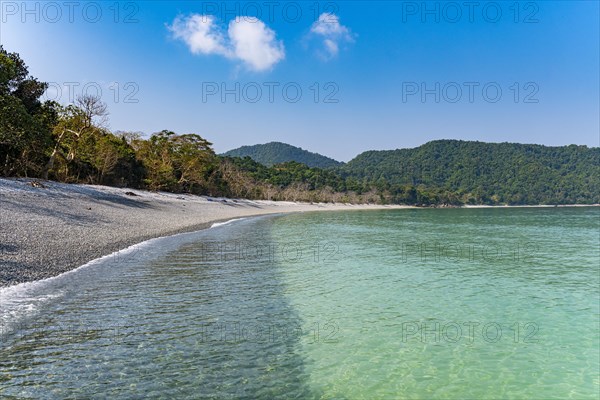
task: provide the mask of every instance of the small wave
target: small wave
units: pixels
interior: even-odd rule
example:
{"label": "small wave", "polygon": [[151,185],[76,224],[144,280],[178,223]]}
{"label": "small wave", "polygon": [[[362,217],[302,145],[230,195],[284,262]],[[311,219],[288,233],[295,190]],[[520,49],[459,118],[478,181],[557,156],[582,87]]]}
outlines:
{"label": "small wave", "polygon": [[[34,316],[43,304],[61,297],[67,292],[68,283],[63,283],[65,279],[83,269],[103,262],[112,258],[123,257],[130,253],[136,252],[141,248],[146,246],[156,239],[150,239],[150,240],[137,244],[128,247],[105,256],[90,261],[74,269],[53,277],[31,282],[26,282],[4,288],[0,288],[0,334],[10,332],[12,328],[18,325],[23,319]],[[66,287],[61,287],[66,284]]]}
{"label": "small wave", "polygon": [[[143,251],[143,249],[153,245],[157,241],[162,239],[192,234],[195,232],[187,232],[174,235],[164,236],[151,239],[135,244],[123,249],[90,261],[78,267],[56,276],[36,281],[22,283],[0,289],[0,333],[19,323],[22,319],[34,315],[44,303],[62,296],[65,294],[69,284],[62,291],[61,287],[66,277],[73,275],[88,267],[112,260],[125,259],[128,255]],[[245,219],[246,218],[237,218],[226,221],[214,223],[210,228],[214,228]]]}
{"label": "small wave", "polygon": [[246,219],[247,218],[235,218],[237,219],[232,219],[227,221],[221,222],[213,223],[210,228],[213,228],[229,224],[234,222],[239,221]]}

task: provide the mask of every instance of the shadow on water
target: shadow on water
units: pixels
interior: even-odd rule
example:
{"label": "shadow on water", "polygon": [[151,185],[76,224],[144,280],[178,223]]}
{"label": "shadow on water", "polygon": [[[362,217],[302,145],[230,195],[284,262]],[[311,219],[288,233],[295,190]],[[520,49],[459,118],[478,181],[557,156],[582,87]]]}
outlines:
{"label": "shadow on water", "polygon": [[[265,217],[259,221],[243,223],[213,232],[208,231],[201,240],[182,246],[177,253],[169,254],[167,270],[162,259],[153,263],[148,277],[160,287],[155,291],[164,294],[161,298],[149,299],[145,305],[147,314],[181,317],[181,322],[175,329],[179,330],[181,342],[196,341],[196,346],[187,346],[189,365],[198,368],[194,392],[202,397],[230,398],[303,398],[312,397],[307,384],[303,360],[299,352],[299,342],[303,334],[301,318],[286,299],[283,284],[270,248],[274,242],[270,229],[271,219]],[[170,339],[170,346],[177,346],[177,340]]]}
{"label": "shadow on water", "polygon": [[263,217],[197,233],[183,244],[160,247],[162,242],[137,253],[134,257],[83,270],[48,291],[61,293],[60,297],[39,308],[37,314],[10,332],[0,332],[0,397],[16,395],[26,398],[79,397],[92,398],[99,396],[137,398],[151,397],[166,398],[318,398],[319,394],[310,389],[300,346],[303,335],[301,317],[286,299],[284,286],[272,254],[267,249],[274,241],[270,231],[271,218]]}

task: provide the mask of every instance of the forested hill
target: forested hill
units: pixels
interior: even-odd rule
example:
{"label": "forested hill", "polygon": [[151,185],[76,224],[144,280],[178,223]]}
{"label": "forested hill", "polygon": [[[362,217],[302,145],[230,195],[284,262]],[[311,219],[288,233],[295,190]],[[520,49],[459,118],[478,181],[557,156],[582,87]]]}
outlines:
{"label": "forested hill", "polygon": [[471,194],[484,203],[535,204],[572,203],[600,203],[600,149],[574,145],[559,147],[550,147],[539,145],[504,143],[489,143],[453,140],[436,140],[416,148],[387,151],[369,151],[362,153],[339,169],[343,176],[379,183],[381,187],[400,186],[418,186],[433,187],[451,191],[459,195]]}
{"label": "forested hill", "polygon": [[583,146],[547,147],[539,145],[481,143],[452,140],[432,141],[417,148],[388,151],[369,151],[361,154],[347,164],[286,144],[277,142],[239,148],[226,153],[227,157],[217,157],[209,141],[196,133],[178,134],[165,128],[146,139],[136,132],[111,132],[107,126],[108,108],[99,96],[79,95],[72,104],[64,105],[41,98],[50,85],[31,76],[25,63],[17,53],[9,53],[0,44],[0,176],[39,178],[74,183],[85,183],[227,197],[292,201],[400,204],[435,206],[470,204],[585,204],[600,203],[600,149]]}
{"label": "forested hill", "polygon": [[260,163],[266,166],[270,166],[281,163],[293,161],[305,164],[310,167],[325,168],[335,167],[343,164],[328,157],[315,153],[310,152],[301,148],[279,142],[269,142],[271,143],[261,144],[250,146],[243,146],[239,148],[231,150],[222,155],[229,157],[238,157],[243,158],[247,156]]}

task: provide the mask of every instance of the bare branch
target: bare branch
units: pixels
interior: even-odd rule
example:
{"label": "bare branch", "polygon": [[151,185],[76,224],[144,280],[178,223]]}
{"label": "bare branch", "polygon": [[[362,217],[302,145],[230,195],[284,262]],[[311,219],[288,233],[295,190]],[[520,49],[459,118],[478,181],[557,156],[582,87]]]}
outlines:
{"label": "bare branch", "polygon": [[107,104],[101,100],[100,96],[96,96],[85,94],[77,97],[75,104],[83,111],[89,125],[92,125],[94,117],[99,119],[95,124],[99,126],[104,126],[108,120],[108,111]]}

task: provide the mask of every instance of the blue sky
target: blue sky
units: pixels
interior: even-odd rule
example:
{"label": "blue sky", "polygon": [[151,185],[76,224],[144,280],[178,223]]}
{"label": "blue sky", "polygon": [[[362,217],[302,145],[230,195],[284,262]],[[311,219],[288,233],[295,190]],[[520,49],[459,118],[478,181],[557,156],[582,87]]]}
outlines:
{"label": "blue sky", "polygon": [[499,142],[600,145],[599,105],[599,3],[595,1],[483,2],[400,2],[292,2],[270,1],[242,2],[163,2],[159,1],[115,2],[37,2],[1,2],[0,42],[7,50],[20,53],[35,77],[53,84],[46,96],[68,104],[73,95],[101,90],[110,112],[110,127],[114,130],[139,131],[149,134],[166,128],[181,133],[198,133],[212,142],[219,153],[244,144],[283,141],[345,161],[365,150],[413,147],[431,140],[445,138]]}

